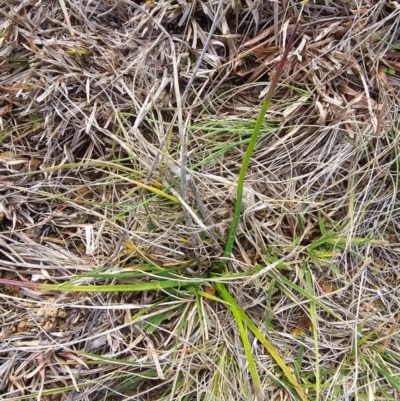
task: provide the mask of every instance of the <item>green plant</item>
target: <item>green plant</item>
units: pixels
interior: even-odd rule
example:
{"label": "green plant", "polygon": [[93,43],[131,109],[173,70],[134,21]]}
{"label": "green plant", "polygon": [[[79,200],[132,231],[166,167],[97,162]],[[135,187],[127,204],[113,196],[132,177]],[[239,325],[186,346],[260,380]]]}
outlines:
{"label": "green plant", "polygon": [[[231,227],[228,236],[223,255],[223,259],[217,266],[216,275],[224,269],[231,254],[233,247],[240,218],[243,198],[244,184],[247,170],[262,127],[265,115],[271,103],[274,92],[277,86],[284,67],[286,63],[289,52],[293,45],[296,36],[297,24],[296,25],[283,54],[264,100],[251,136],[240,170],[237,183],[236,204]],[[271,343],[266,339],[246,314],[245,311],[238,306],[223,283],[217,282],[216,287],[222,299],[229,304],[232,313],[236,321],[241,337],[248,362],[250,371],[257,400],[262,401],[260,381],[251,349],[246,328],[250,329],[258,340],[263,344],[273,358],[283,370],[287,378],[296,390],[299,397],[303,400],[307,400],[306,396],[296,379]]]}
{"label": "green plant", "polygon": [[266,113],[271,103],[274,92],[277,86],[287,60],[290,51],[293,45],[295,38],[298,24],[297,23],[282,56],[265,97],[255,125],[245,154],[242,163],[239,174],[237,183],[236,204],[231,227],[228,236],[223,255],[223,259],[218,266],[218,271],[221,271],[225,266],[232,252],[233,247],[240,218],[243,198],[244,184],[247,170],[260,133]]}

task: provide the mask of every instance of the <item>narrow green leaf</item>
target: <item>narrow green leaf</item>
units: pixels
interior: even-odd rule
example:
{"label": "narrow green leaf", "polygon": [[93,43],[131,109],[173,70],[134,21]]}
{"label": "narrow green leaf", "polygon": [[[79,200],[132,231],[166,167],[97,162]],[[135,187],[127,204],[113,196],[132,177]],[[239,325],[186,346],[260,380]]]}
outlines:
{"label": "narrow green leaf", "polygon": [[261,391],[261,384],[256,365],[253,357],[250,343],[248,338],[247,331],[244,325],[242,320],[242,316],[240,312],[240,307],[236,304],[234,300],[229,293],[224,285],[220,283],[215,283],[221,295],[229,304],[232,313],[236,321],[241,337],[243,345],[249,366],[250,373],[251,373],[256,400],[260,401],[264,400]]}
{"label": "narrow green leaf", "polygon": [[270,85],[269,89],[265,97],[252,134],[245,154],[243,159],[238,178],[235,210],[230,230],[228,236],[223,255],[223,260],[218,264],[217,271],[222,270],[226,264],[228,259],[231,255],[240,218],[243,196],[244,185],[246,173],[262,127],[264,122],[265,115],[271,103],[272,97],[286,62],[289,52],[293,45],[296,35],[298,24],[297,22],[279,63]]}
{"label": "narrow green leaf", "polygon": [[183,281],[173,280],[167,280],[163,281],[154,281],[145,283],[129,284],[103,285],[92,285],[94,286],[86,285],[63,285],[41,284],[37,287],[48,290],[71,292],[139,292],[155,290],[159,290],[168,288],[181,287],[189,287],[197,284],[190,282],[182,280]]}
{"label": "narrow green leaf", "polygon": [[[316,303],[312,300],[310,300],[310,311],[311,319],[313,327],[314,347],[315,359],[314,357],[315,365],[315,379],[316,401],[320,400],[321,385],[320,366],[319,361],[320,357],[319,352],[318,325]],[[314,298],[314,287],[312,279],[311,271],[307,263],[303,264],[305,280],[307,287],[310,296]]]}
{"label": "narrow green leaf", "polygon": [[275,347],[268,341],[257,327],[247,315],[244,310],[237,305],[235,301],[226,288],[223,283],[216,283],[216,286],[223,299],[231,305],[231,309],[233,314],[232,306],[234,309],[235,313],[234,315],[236,320],[241,320],[252,332],[255,336],[263,345],[277,363],[284,373],[286,377],[294,387],[302,401],[309,401],[305,394],[303,390],[292,373],[291,371],[280,356]]}

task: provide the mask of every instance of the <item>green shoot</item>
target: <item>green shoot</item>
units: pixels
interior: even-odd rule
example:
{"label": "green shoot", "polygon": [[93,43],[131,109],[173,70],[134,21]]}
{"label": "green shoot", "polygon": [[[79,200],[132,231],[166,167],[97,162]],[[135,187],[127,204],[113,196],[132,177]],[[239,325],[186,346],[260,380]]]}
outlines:
{"label": "green shoot", "polygon": [[225,266],[232,252],[233,247],[240,218],[243,197],[244,183],[248,167],[260,133],[264,120],[265,115],[271,103],[274,92],[287,60],[290,51],[293,45],[295,39],[298,23],[296,25],[283,54],[264,100],[260,111],[242,163],[238,178],[235,210],[232,223],[223,254],[223,261],[218,266],[218,270],[221,271]]}

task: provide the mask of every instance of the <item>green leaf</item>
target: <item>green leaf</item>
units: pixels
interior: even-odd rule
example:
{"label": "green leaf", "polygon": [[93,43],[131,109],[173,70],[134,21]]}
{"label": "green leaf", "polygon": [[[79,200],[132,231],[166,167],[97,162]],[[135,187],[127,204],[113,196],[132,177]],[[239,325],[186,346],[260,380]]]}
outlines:
{"label": "green leaf", "polygon": [[[216,282],[215,284],[222,298],[229,303],[232,312],[239,326],[239,320],[242,324],[244,323],[252,332],[255,336],[263,345],[277,363],[284,373],[286,377],[294,387],[302,401],[308,401],[307,397],[291,371],[285,363],[274,346],[268,341],[257,327],[247,315],[243,309],[238,306],[233,298],[229,293],[224,284]],[[254,384],[254,377],[253,382]]]}

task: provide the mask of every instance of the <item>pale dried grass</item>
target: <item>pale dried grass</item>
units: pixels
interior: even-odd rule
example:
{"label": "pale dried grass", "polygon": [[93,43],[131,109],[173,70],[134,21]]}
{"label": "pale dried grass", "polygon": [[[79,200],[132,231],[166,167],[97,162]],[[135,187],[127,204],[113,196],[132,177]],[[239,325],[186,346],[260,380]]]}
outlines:
{"label": "pale dried grass", "polygon": [[[218,18],[218,1],[186,3],[156,2],[140,5],[128,0],[66,1],[70,24],[66,23],[59,1],[5,1],[0,8],[1,137],[0,148],[0,266],[3,277],[61,283],[76,275],[104,267],[111,272],[146,262],[167,266],[190,260],[197,261],[184,273],[189,276],[207,273],[219,258],[232,216],[236,179],[249,132],[285,42],[302,7],[291,1],[242,3],[237,11],[225,0]],[[314,295],[342,320],[335,320],[323,309],[318,312],[320,370],[337,372],[326,376],[322,399],[333,399],[337,385],[345,396],[382,383],[382,377],[364,373],[359,354],[351,354],[357,328],[373,334],[370,343],[398,353],[397,335],[396,326],[400,226],[398,185],[399,175],[399,9],[396,2],[342,2],[334,4],[309,3],[303,7],[299,38],[289,58],[284,76],[267,116],[272,128],[265,128],[252,160],[246,186],[242,220],[230,272],[251,272],[245,279],[231,280],[230,292],[262,330],[267,311],[273,316],[269,338],[289,365],[295,361],[301,346],[305,348],[301,377],[315,372],[315,342],[310,334],[303,339],[292,335],[309,314],[309,300],[291,289],[286,292],[269,287],[277,265],[265,252],[271,246],[278,261],[291,267],[283,273],[298,286],[305,287],[302,267],[307,258],[307,246],[319,238],[318,211],[328,230],[348,222],[338,235],[347,240],[342,248],[333,250],[328,262],[311,263]],[[2,288],[0,390],[5,399],[41,399],[67,400],[134,399],[250,399],[251,384],[239,334],[224,304],[201,301],[204,316],[188,293],[103,294],[53,294]],[[255,341],[254,353],[266,396],[285,397],[269,355]],[[163,189],[180,199],[180,203],[154,199],[135,181]],[[169,316],[152,333],[144,323],[164,311]],[[219,18],[210,46],[205,47],[212,21]],[[79,350],[120,361],[100,361],[95,357],[78,355]],[[355,247],[355,238],[377,239]],[[382,67],[397,68],[397,77],[385,73]],[[199,59],[203,58],[194,81],[190,82]],[[180,178],[187,179],[187,195],[182,189]],[[144,377],[137,388],[129,381]],[[300,230],[299,215],[306,229]]]}

